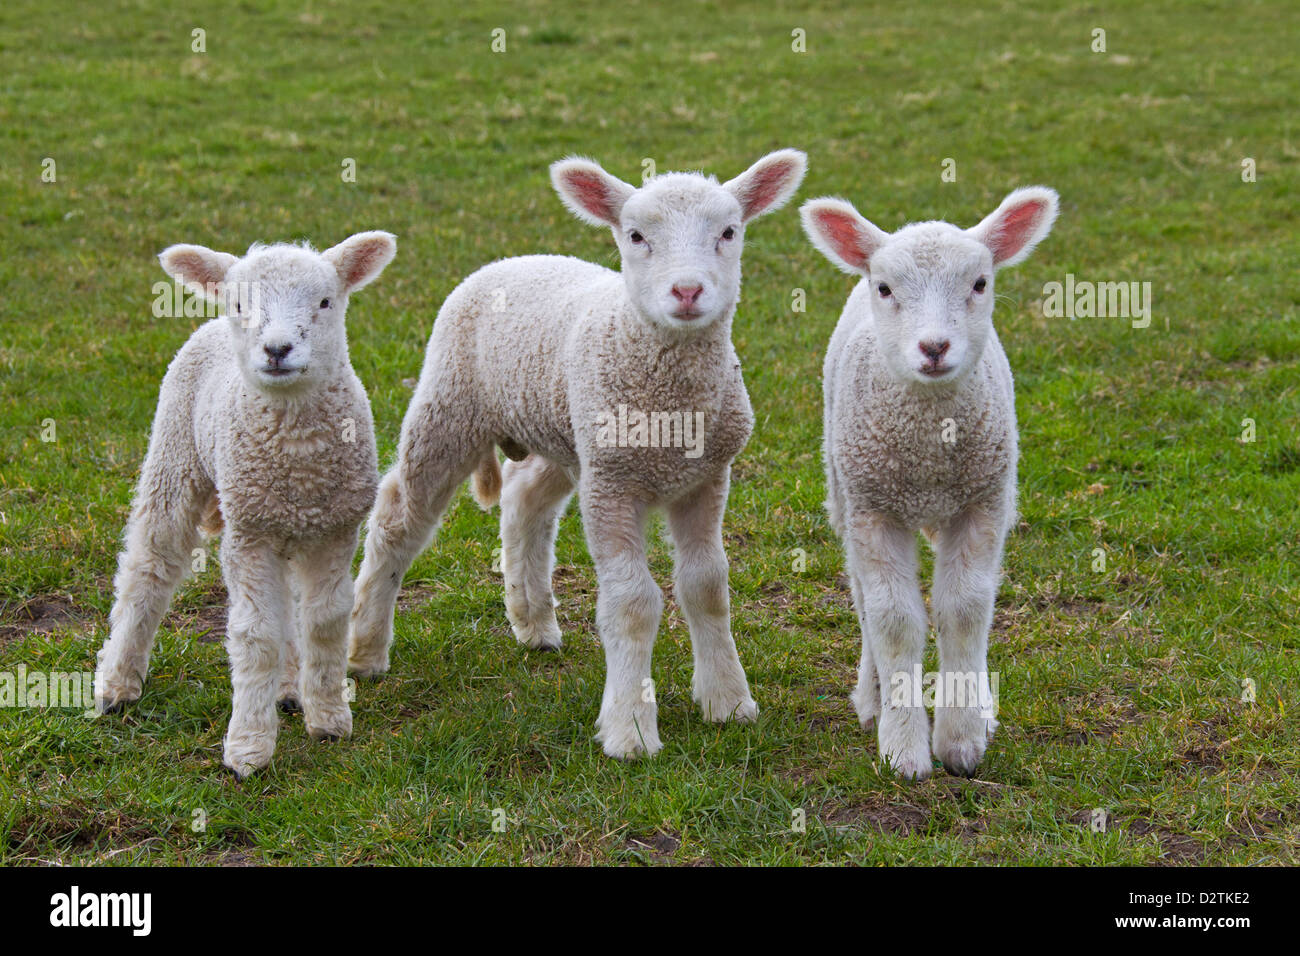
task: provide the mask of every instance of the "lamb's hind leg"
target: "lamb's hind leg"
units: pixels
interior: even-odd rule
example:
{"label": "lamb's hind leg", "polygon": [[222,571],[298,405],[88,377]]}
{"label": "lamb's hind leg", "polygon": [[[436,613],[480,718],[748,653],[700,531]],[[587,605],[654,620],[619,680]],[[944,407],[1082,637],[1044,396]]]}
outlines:
{"label": "lamb's hind leg", "polygon": [[299,616],[301,640],[301,667],[299,679],[299,695],[307,731],[315,740],[337,739],[351,735],[352,719],[344,688],[347,657],[347,624],[353,601],[353,587],[349,570],[357,542],[356,530],[343,533],[294,559],[292,566],[300,597]]}
{"label": "lamb's hind leg", "polygon": [[728,488],[728,471],[667,509],[668,526],[675,550],[674,590],[688,623],[694,655],[693,696],[706,720],[718,722],[730,720],[753,721],[758,713],[730,631],[728,565],[722,538],[722,523]]}
{"label": "lamb's hind leg", "polygon": [[859,616],[860,629],[863,636],[856,685],[851,698],[861,729],[868,732],[873,726],[881,713],[881,689],[879,673],[875,665],[867,621],[861,615],[865,604],[858,578],[850,574],[852,597],[855,611]]}
{"label": "lamb's hind leg", "polygon": [[463,426],[454,420],[443,404],[417,398],[406,415],[397,463],[382,479],[374,509],[369,519],[363,559],[357,579],[348,635],[348,668],[362,677],[387,672],[397,597],[407,568],[430,542],[455,491],[491,446],[478,436],[467,434]]}
{"label": "lamb's hind leg", "polygon": [[874,662],[882,695],[878,735],[881,755],[900,776],[918,780],[931,774],[929,723],[923,700],[915,693],[914,672],[921,664],[929,625],[919,586],[915,535],[877,512],[860,512],[846,515],[846,545],[848,569],[854,580],[854,595],[865,641],[871,644],[862,659]]}
{"label": "lamb's hind leg", "polygon": [[102,712],[111,712],[141,696],[156,632],[173,594],[188,570],[199,539],[198,524],[202,510],[212,493],[210,489],[193,486],[191,479],[178,476],[171,482],[158,481],[153,464],[147,462],[132,509],[115,579],[115,600],[110,616],[110,635],[99,652],[95,683],[96,707]]}
{"label": "lamb's hind leg", "polygon": [[554,565],[554,547],[559,520],[573,491],[573,481],[562,467],[534,453],[521,462],[509,461],[504,464],[501,503],[502,567],[507,614],[517,639],[521,644],[534,649],[558,649],[561,645],[561,634],[556,617],[551,583]]}
{"label": "lamb's hind leg", "polygon": [[932,599],[938,633],[940,665],[939,693],[936,698],[933,751],[950,773],[971,777],[980,763],[997,723],[987,667],[988,636],[993,614],[1006,529],[1003,515],[994,508],[974,508],[964,513],[939,532],[936,543],[935,580]]}

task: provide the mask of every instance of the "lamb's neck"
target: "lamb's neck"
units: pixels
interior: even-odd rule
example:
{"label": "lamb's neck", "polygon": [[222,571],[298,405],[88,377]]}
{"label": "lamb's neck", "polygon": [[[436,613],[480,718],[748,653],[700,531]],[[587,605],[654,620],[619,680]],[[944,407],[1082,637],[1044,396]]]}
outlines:
{"label": "lamb's neck", "polygon": [[358,429],[360,422],[349,422],[345,402],[339,401],[338,390],[327,383],[286,394],[271,393],[245,383],[239,401],[242,416],[250,431],[282,453],[314,455],[326,452],[347,429]]}

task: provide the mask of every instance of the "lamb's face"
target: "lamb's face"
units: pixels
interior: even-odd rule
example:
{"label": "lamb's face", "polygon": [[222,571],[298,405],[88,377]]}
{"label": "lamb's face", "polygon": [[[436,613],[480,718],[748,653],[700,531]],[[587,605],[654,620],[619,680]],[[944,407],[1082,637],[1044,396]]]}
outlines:
{"label": "lamb's face", "polygon": [[671,174],[653,180],[624,203],[614,235],[620,250],[628,294],[640,313],[656,325],[671,329],[702,328],[734,311],[740,288],[744,228],[740,203],[721,186],[698,175]]}
{"label": "lamb's face", "polygon": [[744,225],[755,217],[780,207],[795,192],[806,170],[806,157],[800,151],[787,149],[768,154],[736,178],[720,185],[715,179],[694,173],[669,173],[651,178],[640,190],[610,175],[594,162],[578,158],[559,161],[551,167],[552,182],[567,207],[585,222],[612,227],[620,252],[628,295],[638,314],[655,327],[690,334],[732,314],[739,296]]}
{"label": "lamb's face", "polygon": [[243,259],[196,245],[169,246],[159,257],[164,271],[191,289],[218,302],[231,327],[236,359],[243,376],[252,386],[268,393],[290,395],[331,379],[349,364],[344,318],[349,294],[376,278],[396,254],[395,237],[384,231],[361,232],[319,254],[308,246],[253,246]]}
{"label": "lamb's face", "polygon": [[992,328],[994,274],[992,256],[988,248],[954,226],[944,223],[925,223],[906,227],[894,234],[869,260],[867,280],[877,340],[887,364],[899,378],[927,385],[959,381],[977,365]]}
{"label": "lamb's face", "polygon": [[877,338],[885,363],[900,380],[932,388],[960,380],[976,367],[992,329],[994,271],[1021,262],[1050,231],[1060,206],[1056,192],[1045,187],[1027,187],[1010,193],[996,210],[975,227],[965,230],[941,221],[909,225],[890,235],[862,217],[847,201],[828,197],[811,200],[800,209],[804,228],[812,243],[836,265],[848,272],[862,275]]}
{"label": "lamb's face", "polygon": [[224,312],[231,325],[238,363],[247,381],[259,389],[276,392],[299,391],[334,376],[348,360],[344,319],[348,297],[338,272],[319,254],[306,249],[280,246],[254,251],[231,268],[222,284]]}

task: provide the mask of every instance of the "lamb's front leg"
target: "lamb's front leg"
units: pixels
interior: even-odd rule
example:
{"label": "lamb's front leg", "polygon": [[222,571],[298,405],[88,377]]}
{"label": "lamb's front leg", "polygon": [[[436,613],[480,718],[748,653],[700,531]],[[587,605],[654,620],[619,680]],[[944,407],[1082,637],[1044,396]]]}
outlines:
{"label": "lamb's front leg", "polygon": [[999,577],[1006,522],[1003,513],[995,507],[971,507],[940,531],[936,543],[935,573],[932,600],[937,628],[940,663],[940,692],[936,698],[933,752],[951,774],[972,776],[981,761],[997,724],[987,671],[987,646]]}
{"label": "lamb's front leg", "polygon": [[[872,660],[877,670],[881,700],[878,738],[881,755],[898,775],[919,780],[931,774],[929,720],[921,696],[915,692],[915,674],[921,665],[929,625],[919,586],[915,534],[877,512],[859,512],[846,516],[846,549],[864,640],[870,643],[870,653],[862,655],[864,661]],[[855,696],[855,703],[866,694],[861,682]],[[861,703],[858,717],[864,717]]]}
{"label": "lamb's front leg", "polygon": [[268,544],[227,528],[221,547],[222,572],[230,598],[226,643],[232,675],[232,712],[224,743],[224,763],[241,778],[270,764],[278,732],[277,693],[285,645],[293,639],[285,563]]}
{"label": "lamb's front leg", "polygon": [[694,655],[693,699],[700,705],[705,720],[720,722],[733,719],[747,722],[756,719],[758,708],[751,696],[749,686],[730,630],[728,576],[728,564],[722,540],[722,523],[727,497],[730,469],[667,509],[668,526],[675,549],[674,591],[688,622]]}
{"label": "lamb's front leg", "polygon": [[606,489],[593,488],[584,482],[580,495],[585,531],[597,574],[597,626],[606,657],[607,672],[597,734],[608,756],[624,759],[657,753],[661,748],[657,727],[657,706],[651,674],[651,655],[663,607],[663,596],[649,571],[645,543],[646,505]]}
{"label": "lamb's front leg", "polygon": [[347,665],[347,628],[354,597],[350,569],[357,542],[357,533],[354,528],[315,546],[295,558],[292,565],[300,595],[299,614],[302,639],[299,683],[300,699],[307,731],[316,740],[334,740],[351,735],[352,719],[344,688]]}
{"label": "lamb's front leg", "polygon": [[175,590],[189,568],[191,553],[199,541],[198,522],[199,512],[208,489],[188,486],[183,479],[173,478],[173,485],[184,490],[168,501],[155,490],[165,482],[156,475],[162,468],[147,460],[129,521],[115,579],[115,600],[110,616],[110,634],[98,656],[94,684],[97,709],[107,713],[140,698],[156,633]]}

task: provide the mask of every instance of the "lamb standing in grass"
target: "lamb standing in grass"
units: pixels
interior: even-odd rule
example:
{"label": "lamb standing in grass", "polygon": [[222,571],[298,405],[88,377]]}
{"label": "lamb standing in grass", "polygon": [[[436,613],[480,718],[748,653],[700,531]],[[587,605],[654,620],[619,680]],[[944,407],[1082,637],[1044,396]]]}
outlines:
{"label": "lamb standing in grass", "polygon": [[879,752],[900,775],[920,779],[931,774],[929,720],[916,686],[929,626],[917,578],[916,532],[924,529],[936,552],[932,601],[941,658],[932,752],[952,774],[973,775],[995,728],[986,656],[1005,536],[1015,520],[1017,441],[1012,375],[992,323],[995,270],[1022,261],[1049,232],[1059,209],[1055,191],[1033,186],[1012,192],[992,215],[968,231],[943,222],[915,223],[888,235],[860,216],[848,202],[826,198],[809,201],[800,214],[812,243],[840,268],[866,276],[852,292],[831,340],[824,368],[824,447],[830,521],[845,544],[853,597],[864,637],[854,702],[863,729],[879,717]]}
{"label": "lamb standing in grass", "polygon": [[[551,166],[552,182],[564,202],[581,220],[612,228],[623,262],[622,274],[566,256],[530,256],[499,261],[474,273],[452,292],[439,312],[415,395],[403,422],[397,465],[384,477],[368,530],[351,626],[349,665],[363,676],[387,670],[396,599],[405,570],[429,542],[456,488],[473,472],[478,500],[488,507],[499,492],[506,609],[518,641],[531,648],[559,648],[561,641],[551,588],[557,522],[576,486],[598,579],[597,622],[608,668],[597,733],[608,755],[623,758],[660,751],[650,659],[664,601],[647,565],[645,526],[650,510],[662,507],[675,548],[675,592],[689,624],[695,659],[693,692],[707,720],[752,720],[757,712],[729,627],[728,567],[721,531],[732,460],[747,442],[754,420],[729,332],[740,288],[740,263],[745,223],[784,204],[800,183],[807,163],[801,151],[772,152],[725,185],[699,174],[665,174],[636,189],[586,159],[566,159]],[[510,456],[502,481],[494,445]],[[658,424],[658,435],[648,435],[643,416]]]}
{"label": "lamb standing in grass", "polygon": [[349,294],[376,278],[395,255],[395,238],[386,232],[366,232],[321,253],[298,245],[253,246],[244,259],[198,246],[173,245],[159,256],[164,270],[193,291],[222,303],[224,315],[201,326],[178,352],[163,380],[154,425],[120,556],[109,638],[100,653],[95,683],[98,706],[108,712],[140,697],[156,629],[192,558],[201,531],[221,532],[221,565],[230,600],[226,643],[232,667],[233,707],[224,747],[224,763],[241,776],[270,764],[278,729],[276,702],[301,704],[307,729],[317,740],[350,735],[352,719],[344,694],[347,616],[352,604],[351,564],[361,523],[374,502],[378,475],[371,411],[364,388],[350,366],[344,321]]}

